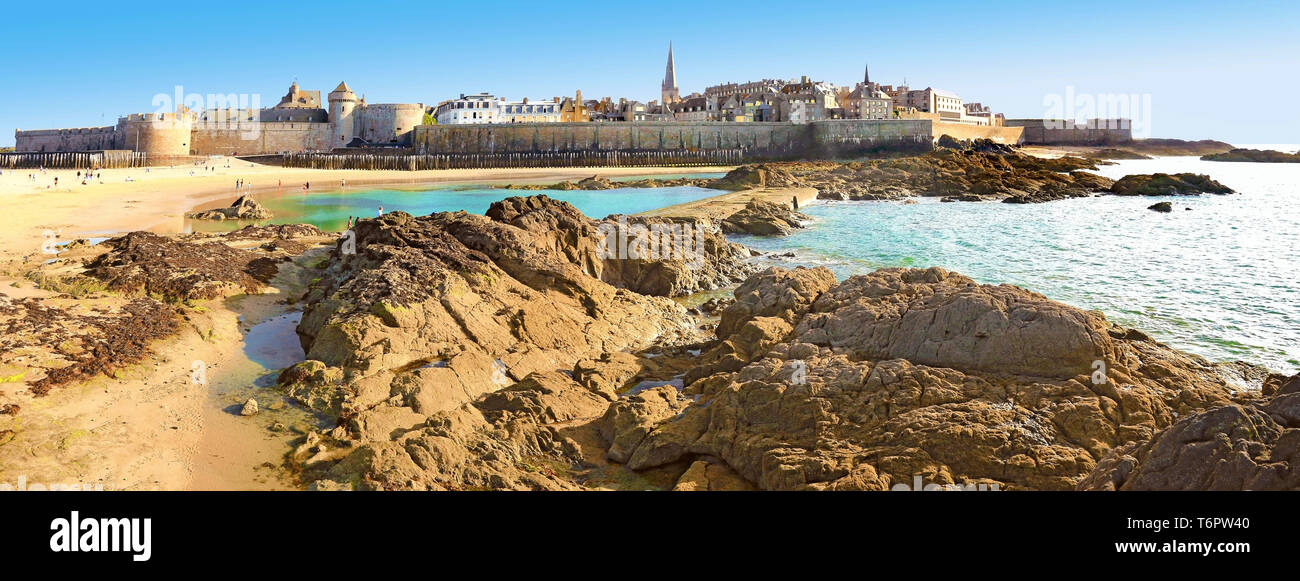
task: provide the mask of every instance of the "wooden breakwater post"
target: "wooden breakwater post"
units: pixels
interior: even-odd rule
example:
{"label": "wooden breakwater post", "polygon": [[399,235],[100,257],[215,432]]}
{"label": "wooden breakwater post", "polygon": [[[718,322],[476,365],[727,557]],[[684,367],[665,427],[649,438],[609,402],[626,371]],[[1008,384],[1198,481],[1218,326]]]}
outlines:
{"label": "wooden breakwater post", "polygon": [[7,169],[78,169],[85,170],[142,167],[147,164],[148,154],[126,150],[106,150],[102,151],[68,152],[22,152],[0,153],[0,168]]}
{"label": "wooden breakwater post", "polygon": [[716,165],[737,165],[745,163],[747,157],[743,148],[683,150],[576,150],[506,153],[474,153],[452,154],[437,153],[405,154],[348,152],[344,153],[304,152],[282,154],[280,161],[282,166],[299,168],[419,171],[445,169],[484,169],[562,167],[698,167]]}

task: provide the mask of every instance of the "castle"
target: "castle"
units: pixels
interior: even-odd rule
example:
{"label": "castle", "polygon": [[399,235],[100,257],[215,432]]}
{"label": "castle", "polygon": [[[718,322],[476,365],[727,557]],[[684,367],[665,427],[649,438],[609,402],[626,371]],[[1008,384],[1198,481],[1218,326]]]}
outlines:
{"label": "castle", "polygon": [[427,110],[423,104],[369,104],[343,82],[327,95],[327,110],[321,107],[320,91],[302,91],[295,81],[277,106],[261,109],[213,108],[194,112],[178,106],[176,113],[155,113],[133,114],[119,118],[116,125],[86,128],[15,131],[16,152],[70,152],[112,150],[129,150],[157,156],[213,155],[239,155],[326,150],[357,145],[410,145],[413,130],[423,123]]}

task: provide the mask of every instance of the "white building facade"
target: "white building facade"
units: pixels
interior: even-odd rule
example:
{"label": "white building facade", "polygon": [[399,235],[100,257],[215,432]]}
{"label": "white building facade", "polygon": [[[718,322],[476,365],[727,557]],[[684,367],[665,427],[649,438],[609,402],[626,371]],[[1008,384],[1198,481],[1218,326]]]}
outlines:
{"label": "white building facade", "polygon": [[439,125],[472,124],[521,123],[554,123],[560,121],[560,102],[556,100],[531,101],[526,98],[520,101],[514,101],[495,97],[487,92],[473,95],[462,95],[457,99],[442,102],[436,108],[435,117]]}

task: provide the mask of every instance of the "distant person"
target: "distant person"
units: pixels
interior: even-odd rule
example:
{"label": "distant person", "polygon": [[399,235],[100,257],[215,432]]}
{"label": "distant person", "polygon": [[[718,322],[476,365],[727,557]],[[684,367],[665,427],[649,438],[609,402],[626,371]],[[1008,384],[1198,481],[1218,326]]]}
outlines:
{"label": "distant person", "polygon": [[346,229],[350,230],[353,226],[353,217],[349,216],[347,220],[347,225]]}
{"label": "distant person", "polygon": [[377,217],[382,217],[383,213],[383,207],[381,204],[378,209]]}
{"label": "distant person", "polygon": [[53,180],[55,188],[56,187],[58,186],[58,178],[56,175]]}

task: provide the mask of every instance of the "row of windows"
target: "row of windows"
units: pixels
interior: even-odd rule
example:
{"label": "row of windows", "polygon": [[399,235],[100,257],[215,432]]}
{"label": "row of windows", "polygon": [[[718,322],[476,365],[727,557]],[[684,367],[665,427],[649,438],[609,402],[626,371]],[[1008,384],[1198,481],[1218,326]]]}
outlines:
{"label": "row of windows", "polygon": [[552,105],[547,106],[521,105],[510,106],[508,105],[504,108],[506,113],[553,113],[557,109]]}

